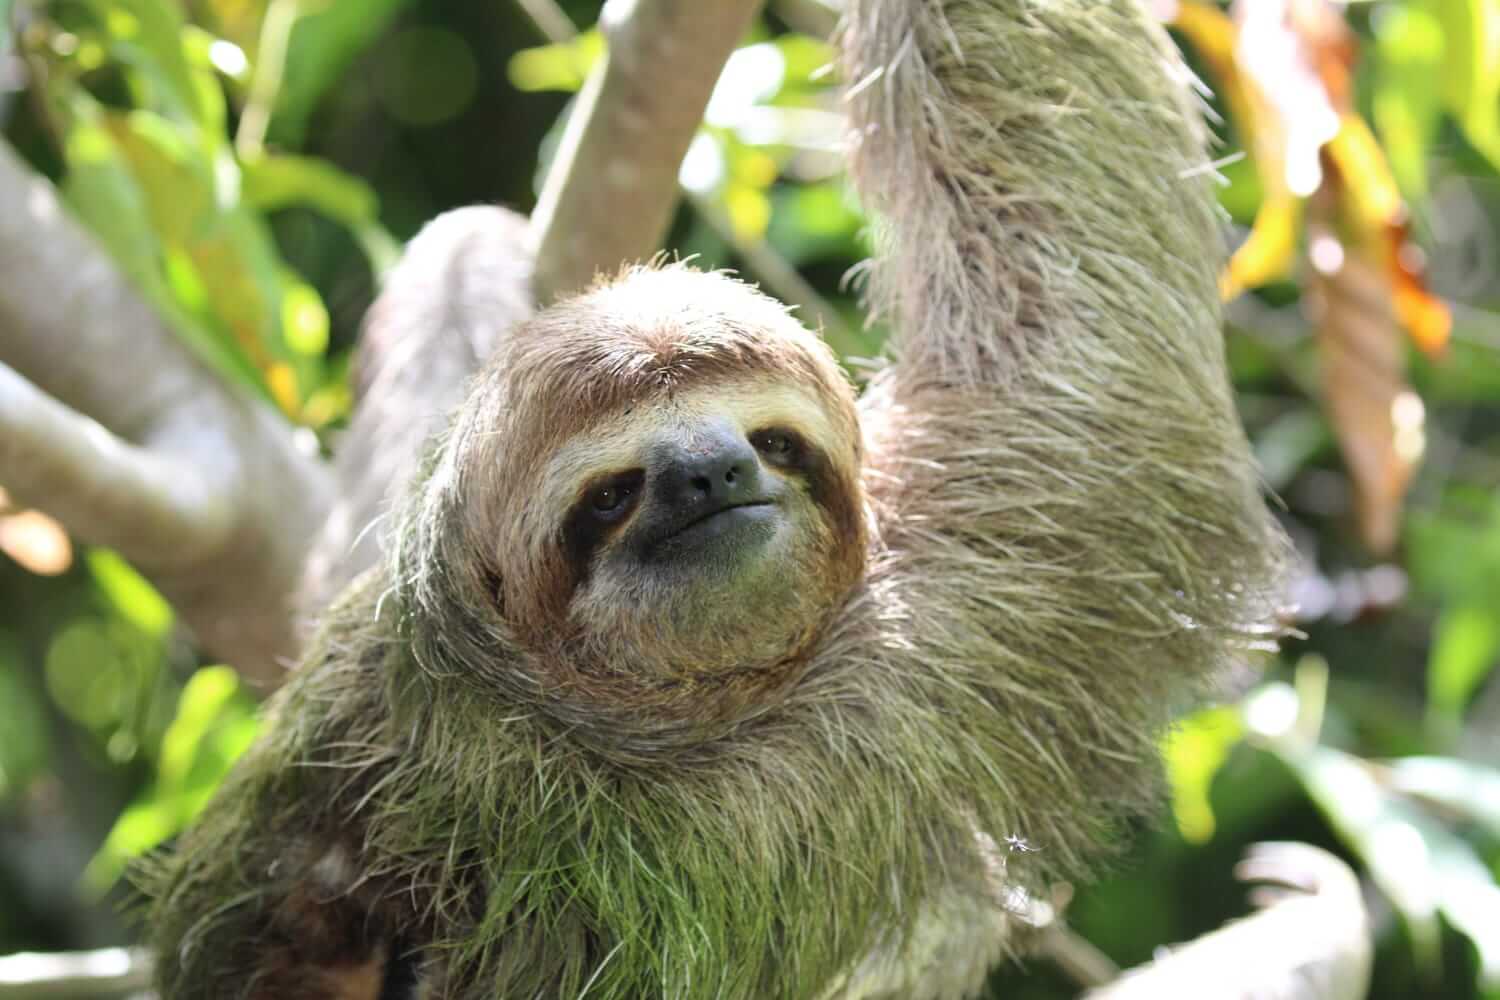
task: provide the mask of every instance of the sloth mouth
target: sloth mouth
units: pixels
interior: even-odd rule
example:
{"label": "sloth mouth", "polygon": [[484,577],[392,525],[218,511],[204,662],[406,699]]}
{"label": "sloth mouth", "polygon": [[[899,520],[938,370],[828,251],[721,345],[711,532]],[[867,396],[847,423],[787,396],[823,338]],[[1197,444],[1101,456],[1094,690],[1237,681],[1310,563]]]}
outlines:
{"label": "sloth mouth", "polygon": [[762,519],[764,511],[775,506],[775,502],[766,498],[735,503],[723,504],[699,513],[681,522],[672,525],[655,539],[655,545],[713,539],[739,526],[753,523]]}

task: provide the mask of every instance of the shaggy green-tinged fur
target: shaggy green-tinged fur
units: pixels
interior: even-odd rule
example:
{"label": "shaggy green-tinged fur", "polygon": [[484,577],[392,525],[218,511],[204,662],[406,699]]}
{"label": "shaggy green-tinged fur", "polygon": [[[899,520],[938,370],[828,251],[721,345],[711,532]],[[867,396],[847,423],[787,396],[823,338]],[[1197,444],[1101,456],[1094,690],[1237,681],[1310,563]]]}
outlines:
{"label": "shaggy green-tinged fur", "polygon": [[[157,877],[153,926],[166,998],[245,996],[268,946],[297,950],[276,923],[292,883],[328,842],[343,845],[357,874],[324,891],[327,905],[356,913],[341,937],[418,951],[434,997],[748,998],[837,996],[960,997],[975,987],[975,974],[936,954],[956,941],[989,958],[1002,935],[951,914],[1005,913],[1009,888],[1086,874],[1121,819],[1154,805],[1157,740],[1173,714],[1269,630],[1282,540],[1265,512],[1224,373],[1215,282],[1221,252],[1199,129],[1183,93],[1180,66],[1137,3],[1078,0],[851,0],[844,38],[860,191],[883,222],[874,294],[896,325],[893,359],[863,399],[867,497],[876,529],[867,573],[822,637],[802,679],[752,720],[700,742],[620,758],[550,713],[545,685],[520,700],[482,678],[529,668],[490,598],[495,585],[443,547],[465,484],[462,440],[450,439],[396,534],[397,550],[331,611],[317,648],[273,706],[268,733]],[[1023,838],[1031,849],[997,858],[975,834]]]}

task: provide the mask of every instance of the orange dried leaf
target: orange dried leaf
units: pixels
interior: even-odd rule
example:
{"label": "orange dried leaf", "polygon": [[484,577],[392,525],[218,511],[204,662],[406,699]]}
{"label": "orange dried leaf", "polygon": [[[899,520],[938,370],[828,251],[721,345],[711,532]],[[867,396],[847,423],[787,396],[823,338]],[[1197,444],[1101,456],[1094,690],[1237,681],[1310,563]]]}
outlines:
{"label": "orange dried leaf", "polygon": [[1450,308],[1427,290],[1421,253],[1410,241],[1404,204],[1389,164],[1371,129],[1357,114],[1345,113],[1339,135],[1327,146],[1328,186],[1337,196],[1337,216],[1342,229],[1361,256],[1384,263],[1396,317],[1422,351],[1436,357],[1445,349],[1452,324]]}
{"label": "orange dried leaf", "polygon": [[1425,263],[1420,250],[1410,241],[1407,224],[1402,222],[1387,227],[1388,266],[1390,270],[1395,307],[1398,318],[1419,348],[1432,357],[1440,356],[1446,350],[1452,326],[1452,315],[1448,305],[1429,291],[1425,282]]}

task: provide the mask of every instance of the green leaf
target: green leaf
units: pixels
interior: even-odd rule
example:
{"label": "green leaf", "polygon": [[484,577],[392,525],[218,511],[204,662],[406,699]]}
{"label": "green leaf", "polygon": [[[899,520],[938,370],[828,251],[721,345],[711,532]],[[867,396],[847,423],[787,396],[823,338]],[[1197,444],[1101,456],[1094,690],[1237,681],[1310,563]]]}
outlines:
{"label": "green leaf", "polygon": [[114,551],[101,548],[91,548],[85,559],[95,582],[125,619],[129,621],[147,635],[159,639],[165,636],[173,621],[173,612],[167,601],[132,567]]}
{"label": "green leaf", "polygon": [[1446,42],[1442,78],[1444,101],[1473,146],[1500,170],[1500,43],[1500,0],[1425,0],[1425,8],[1438,18]]}
{"label": "green leaf", "polygon": [[826,72],[835,61],[837,54],[835,48],[827,41],[802,34],[788,33],[777,38],[773,43],[782,55],[784,66],[780,98],[800,97],[808,90],[824,91],[828,89],[830,76]]}
{"label": "green leaf", "polygon": [[235,762],[253,744],[259,725],[253,700],[247,695],[234,671],[225,665],[199,668],[183,688],[175,717],[164,734],[155,780],[149,789],[121,813],[84,875],[85,883],[100,893],[115,882],[131,860],[184,829],[206,805]]}
{"label": "green leaf", "polygon": [[377,200],[374,190],[362,180],[325,161],[311,157],[288,155],[268,155],[243,162],[243,192],[245,199],[263,211],[274,211],[296,204],[310,206],[332,219],[351,227],[377,218]]}
{"label": "green leaf", "polygon": [[392,19],[411,0],[362,0],[358,2],[328,3],[298,18],[292,29],[284,71],[267,137],[274,143],[292,147],[302,145],[308,119],[328,89],[345,71],[355,58],[383,33]]}
{"label": "green leaf", "polygon": [[597,29],[591,29],[566,42],[520,50],[511,57],[508,67],[508,76],[513,86],[524,92],[553,91],[575,92],[579,90],[594,64],[604,53],[605,45],[602,33]]}
{"label": "green leaf", "polygon": [[329,316],[320,296],[315,289],[305,283],[298,282],[287,286],[282,303],[282,323],[283,335],[289,348],[295,353],[309,357],[320,358],[327,348],[329,340]]}
{"label": "green leaf", "polygon": [[182,126],[152,111],[137,110],[123,114],[106,110],[99,119],[115,140],[145,196],[153,227],[164,243],[188,244],[201,226],[203,219],[217,211],[218,183],[209,160],[202,155]]}
{"label": "green leaf", "polygon": [[868,250],[861,238],[864,219],[851,204],[844,185],[838,182],[825,181],[812,184],[780,185],[773,189],[773,209],[767,240],[792,264],[868,256]]}
{"label": "green leaf", "polygon": [[0,56],[9,54],[11,46],[11,16],[13,8],[13,0],[0,0]]}
{"label": "green leaf", "polygon": [[[177,4],[151,0],[88,0],[88,4],[105,28],[112,55],[135,71],[129,75],[135,95],[135,104],[183,123],[195,123],[210,136],[211,116],[202,103],[203,93],[188,60],[184,47],[184,23]],[[222,138],[222,128],[215,133]]]}
{"label": "green leaf", "polygon": [[1446,609],[1437,622],[1427,673],[1429,706],[1434,710],[1454,716],[1462,714],[1471,696],[1500,660],[1500,617],[1491,605],[1467,604]]}
{"label": "green leaf", "polygon": [[1427,168],[1428,149],[1437,131],[1443,103],[1442,89],[1444,40],[1442,26],[1432,12],[1418,8],[1389,5],[1375,21],[1377,48],[1372,102],[1374,121],[1393,171],[1403,192],[1412,200],[1426,195],[1428,185]]}
{"label": "green leaf", "polygon": [[[256,368],[215,327],[217,321],[195,309],[195,303],[180,300],[164,268],[170,261],[172,250],[163,244],[151,202],[117,137],[120,116],[109,117],[93,98],[79,88],[60,84],[63,90],[58,99],[61,115],[69,124],[63,139],[63,151],[68,170],[61,183],[62,195],[76,215],[85,222],[129,278],[201,360],[232,381],[263,393],[264,384]],[[171,184],[158,184],[159,196],[170,197]],[[166,141],[181,151],[181,144]]]}
{"label": "green leaf", "polygon": [[1203,844],[1213,837],[1216,825],[1209,794],[1212,781],[1244,734],[1244,727],[1237,708],[1220,707],[1201,711],[1180,722],[1168,736],[1164,748],[1167,778],[1172,794],[1173,811],[1181,836],[1190,843]]}
{"label": "green leaf", "polygon": [[[197,670],[183,688],[176,715],[163,737],[158,776],[163,788],[174,791],[188,790],[195,770],[194,766],[208,745],[217,725],[240,720],[251,708],[233,669],[227,666],[210,666]],[[236,697],[246,700],[236,704]]]}

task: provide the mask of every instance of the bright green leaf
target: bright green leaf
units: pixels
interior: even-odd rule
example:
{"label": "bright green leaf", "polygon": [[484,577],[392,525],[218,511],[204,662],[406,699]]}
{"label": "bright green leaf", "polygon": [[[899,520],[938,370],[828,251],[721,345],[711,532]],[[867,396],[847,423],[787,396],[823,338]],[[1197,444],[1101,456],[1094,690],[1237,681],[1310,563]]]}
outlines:
{"label": "bright green leaf", "polygon": [[283,335],[288,346],[295,353],[311,357],[321,357],[327,348],[329,339],[329,316],[317,291],[307,284],[299,283],[289,284],[283,297],[281,310]]}
{"label": "bright green leaf", "polygon": [[[160,180],[152,185],[149,197],[134,169],[137,162],[157,163],[149,143],[138,137],[128,143],[135,155],[128,157],[118,137],[134,133],[125,118],[101,108],[92,97],[78,87],[62,84],[58,104],[63,117],[71,124],[62,144],[68,169],[61,186],[67,203],[101,241],[124,272],[200,358],[230,380],[262,393],[265,385],[255,367],[207,321],[195,313],[195,303],[179,301],[162,265],[169,263],[173,250],[162,244],[163,231],[152,211],[155,198],[173,198],[173,185]],[[163,163],[159,168],[147,166],[145,177],[167,172]],[[182,148],[172,138],[167,143]]]}
{"label": "bright green leaf", "polygon": [[1470,697],[1500,660],[1500,611],[1487,605],[1469,604],[1446,609],[1437,622],[1427,672],[1429,705],[1435,710],[1450,715],[1461,715]]}
{"label": "bright green leaf", "polygon": [[85,882],[99,892],[109,887],[121,874],[129,861],[182,830],[205,806],[236,760],[252,745],[259,727],[253,700],[244,691],[236,674],[228,666],[212,666],[198,669],[183,688],[176,713],[163,738],[156,777],[152,786],[123,812],[85,873]]}
{"label": "bright green leaf", "polygon": [[197,670],[183,688],[176,716],[164,735],[160,760],[160,779],[165,788],[182,790],[191,772],[193,762],[206,738],[236,695],[240,693],[240,683],[232,668],[225,666],[210,666]]}
{"label": "bright green leaf", "polygon": [[784,90],[792,86],[803,87],[828,77],[827,71],[836,60],[836,50],[829,42],[806,35],[792,33],[778,37],[774,43],[783,56],[784,72]]}
{"label": "bright green leaf", "polygon": [[1201,711],[1180,722],[1169,735],[1163,747],[1168,781],[1172,794],[1173,813],[1182,837],[1190,843],[1200,844],[1210,840],[1215,831],[1215,818],[1210,802],[1210,789],[1213,780],[1234,747],[1244,735],[1244,727],[1236,708],[1220,707]]}
{"label": "bright green leaf", "polygon": [[1384,149],[1401,189],[1410,197],[1419,198],[1427,192],[1427,160],[1429,147],[1438,127],[1443,97],[1442,91],[1444,41],[1441,24],[1430,12],[1419,8],[1388,5],[1375,20],[1377,47],[1376,71],[1374,79],[1373,115]]}
{"label": "bright green leaf", "polygon": [[373,189],[360,179],[323,160],[296,155],[268,155],[243,162],[243,194],[247,200],[263,211],[273,211],[295,204],[309,205],[331,218],[349,226],[368,222],[376,217],[377,201]]}
{"label": "bright green leaf", "polygon": [[511,84],[523,92],[552,91],[576,92],[582,85],[593,65],[603,55],[605,47],[603,36],[597,29],[591,29],[566,42],[521,50],[511,57],[508,67],[508,74]]}
{"label": "bright green leaf", "polygon": [[109,36],[111,53],[134,72],[127,74],[135,91],[136,105],[168,117],[182,124],[194,123],[210,135],[211,122],[205,118],[201,92],[184,49],[184,23],[178,5],[157,0],[88,0]]}
{"label": "bright green leaf", "polygon": [[1437,16],[1445,41],[1442,79],[1445,102],[1472,145],[1500,169],[1500,0],[1425,0],[1424,8]]}
{"label": "bright green leaf", "polygon": [[123,617],[149,636],[156,638],[164,638],[173,621],[173,612],[166,600],[132,567],[114,551],[101,548],[91,548],[87,553],[86,562],[96,583]]}

